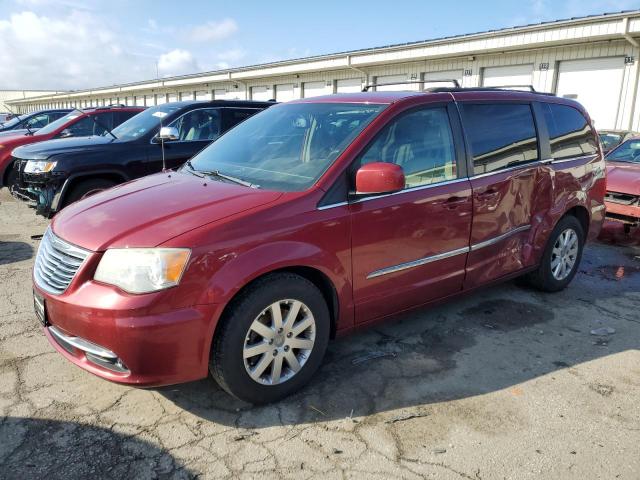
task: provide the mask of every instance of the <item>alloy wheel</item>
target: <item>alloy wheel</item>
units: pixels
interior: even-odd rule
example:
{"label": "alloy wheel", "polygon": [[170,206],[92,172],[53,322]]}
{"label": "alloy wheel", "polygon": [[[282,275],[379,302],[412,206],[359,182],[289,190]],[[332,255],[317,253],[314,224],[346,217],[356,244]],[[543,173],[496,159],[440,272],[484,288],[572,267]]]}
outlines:
{"label": "alloy wheel", "polygon": [[554,245],[551,255],[551,271],[554,278],[559,281],[566,279],[571,273],[576,263],[579,247],[579,242],[577,233],[571,227],[563,231],[558,237]]}
{"label": "alloy wheel", "polygon": [[275,385],[280,384],[290,379],[300,371],[308,359],[314,347],[316,331],[315,319],[310,309],[303,303],[297,300],[285,299],[272,303],[255,318],[246,334],[243,350],[244,365],[247,372],[254,381],[266,385]]}

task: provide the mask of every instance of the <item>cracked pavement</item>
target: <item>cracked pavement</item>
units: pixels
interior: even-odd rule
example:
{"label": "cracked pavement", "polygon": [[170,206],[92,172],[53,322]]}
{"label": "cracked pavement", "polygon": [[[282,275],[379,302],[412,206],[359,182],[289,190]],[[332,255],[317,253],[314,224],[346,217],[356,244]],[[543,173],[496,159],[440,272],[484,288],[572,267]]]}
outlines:
{"label": "cracked pavement", "polygon": [[[255,408],[230,398],[209,379],[183,385],[147,390],[119,386],[97,378],[66,361],[47,342],[33,313],[30,274],[38,241],[29,237],[43,233],[47,223],[9,197],[4,189],[0,197],[0,477],[9,479],[50,478],[281,478],[452,479],[601,478],[638,479],[640,471],[640,247],[588,244],[579,273],[569,289],[557,294],[544,294],[506,283],[332,342],[322,367],[308,388],[281,403]],[[616,333],[602,338],[590,334],[591,328],[612,327]]]}

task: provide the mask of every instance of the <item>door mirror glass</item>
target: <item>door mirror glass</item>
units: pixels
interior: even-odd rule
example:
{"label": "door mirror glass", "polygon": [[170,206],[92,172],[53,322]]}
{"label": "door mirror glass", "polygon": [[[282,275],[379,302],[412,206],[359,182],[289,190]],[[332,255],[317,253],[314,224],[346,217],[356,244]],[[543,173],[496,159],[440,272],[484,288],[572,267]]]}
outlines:
{"label": "door mirror glass", "polygon": [[158,141],[164,142],[175,141],[179,139],[179,130],[175,127],[162,127],[157,137]]}
{"label": "door mirror glass", "polygon": [[402,167],[396,164],[381,162],[373,162],[362,166],[356,173],[356,195],[392,193],[404,189],[405,185],[405,176]]}

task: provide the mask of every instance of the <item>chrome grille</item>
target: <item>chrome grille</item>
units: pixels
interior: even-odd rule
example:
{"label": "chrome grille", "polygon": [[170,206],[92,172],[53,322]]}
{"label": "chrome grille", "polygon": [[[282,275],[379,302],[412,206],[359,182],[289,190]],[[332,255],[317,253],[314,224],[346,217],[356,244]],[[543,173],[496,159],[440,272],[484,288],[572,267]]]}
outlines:
{"label": "chrome grille", "polygon": [[34,277],[37,285],[48,293],[59,295],[65,292],[80,267],[90,252],[68,243],[54,235],[48,227],[45,233],[40,244],[34,267]]}

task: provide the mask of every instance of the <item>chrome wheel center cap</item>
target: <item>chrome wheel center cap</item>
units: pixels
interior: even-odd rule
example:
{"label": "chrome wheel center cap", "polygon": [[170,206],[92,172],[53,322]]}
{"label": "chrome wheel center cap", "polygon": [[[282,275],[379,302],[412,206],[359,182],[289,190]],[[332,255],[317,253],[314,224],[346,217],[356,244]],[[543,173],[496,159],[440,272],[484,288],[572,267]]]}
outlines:
{"label": "chrome wheel center cap", "polygon": [[279,334],[274,337],[274,343],[277,348],[281,348],[284,345],[285,341],[285,336],[281,334]]}

